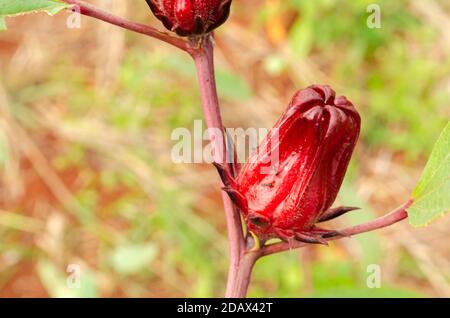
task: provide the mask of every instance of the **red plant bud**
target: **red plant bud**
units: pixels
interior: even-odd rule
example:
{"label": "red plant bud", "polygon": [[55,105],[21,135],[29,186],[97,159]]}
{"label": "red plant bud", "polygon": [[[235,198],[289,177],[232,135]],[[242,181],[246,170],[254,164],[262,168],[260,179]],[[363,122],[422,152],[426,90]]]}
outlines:
{"label": "red plant bud", "polygon": [[232,0],[145,0],[154,14],[164,25],[168,29],[175,32],[181,36],[200,35],[210,32],[225,22],[229,16],[230,8]]}
{"label": "red plant bud", "polygon": [[224,189],[242,212],[249,229],[261,239],[279,238],[288,241],[292,239],[310,243],[326,243],[325,238],[335,236],[339,232],[316,228],[316,223],[329,220],[354,209],[345,207],[329,209],[336,197],[341,185],[360,131],[360,116],[350,101],[343,96],[335,97],[335,92],[328,86],[315,85],[297,92],[293,98],[288,108],[260,145],[256,153],[250,157],[235,179],[220,166],[216,165],[226,187]]}

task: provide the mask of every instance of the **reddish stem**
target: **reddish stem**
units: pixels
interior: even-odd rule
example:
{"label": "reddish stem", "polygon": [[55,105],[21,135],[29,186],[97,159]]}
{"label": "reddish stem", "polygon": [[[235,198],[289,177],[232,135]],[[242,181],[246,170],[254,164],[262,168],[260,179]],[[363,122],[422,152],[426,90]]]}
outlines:
{"label": "reddish stem", "polygon": [[245,253],[241,258],[239,266],[237,273],[236,279],[227,297],[232,298],[246,298],[248,290],[251,279],[253,269],[257,261],[261,256],[257,253],[249,252],[251,253]]}
{"label": "reddish stem", "polygon": [[[411,198],[410,200],[398,208],[388,214],[387,214],[376,219],[363,224],[357,225],[337,231],[342,234],[328,239],[330,241],[352,236],[358,234],[368,232],[386,227],[401,221],[407,218],[407,210],[413,202]],[[264,247],[257,252],[261,255],[259,256],[264,256],[285,251],[303,247],[307,245],[307,244],[301,242],[297,242],[289,243],[283,242],[269,245]]]}
{"label": "reddish stem", "polygon": [[[203,109],[206,123],[209,129],[214,129],[219,133],[212,135],[213,148],[215,152],[215,161],[224,164],[225,169],[230,169],[226,161],[227,156],[226,151],[224,133],[224,129],[221,117],[215,79],[213,45],[211,36],[207,34],[201,41],[198,48],[190,51],[196,66],[203,105]],[[226,216],[229,244],[229,252],[230,258],[227,284],[226,297],[232,297],[235,285],[239,281],[237,278],[239,271],[241,259],[244,251],[244,240],[241,220],[239,212],[226,193],[222,191],[222,198]]]}
{"label": "reddish stem", "polygon": [[138,23],[136,23],[114,15],[108,12],[102,10],[90,4],[77,0],[61,0],[67,3],[73,5],[77,8],[76,11],[83,15],[89,16],[106,22],[126,29],[152,37],[165,42],[174,46],[184,51],[188,51],[189,47],[188,42],[182,39],[160,31],[150,26]]}
{"label": "reddish stem", "polygon": [[[252,271],[256,262],[261,257],[308,246],[308,244],[300,242],[287,243],[283,242],[269,245],[262,247],[258,250],[245,252],[241,260],[240,266],[237,278],[238,281],[234,284],[234,288],[232,297],[242,298],[246,296],[251,277]],[[388,214],[366,223],[350,227],[339,231],[342,235],[327,239],[330,241],[339,239],[379,229],[392,225],[407,218],[407,209],[414,202],[410,200],[405,203],[405,204]]]}

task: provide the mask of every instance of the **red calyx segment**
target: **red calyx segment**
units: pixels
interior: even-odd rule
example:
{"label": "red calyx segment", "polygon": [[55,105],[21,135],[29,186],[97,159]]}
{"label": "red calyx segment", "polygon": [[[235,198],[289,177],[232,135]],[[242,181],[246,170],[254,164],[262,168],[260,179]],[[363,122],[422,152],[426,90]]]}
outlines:
{"label": "red calyx segment", "polygon": [[329,210],[336,197],[341,185],[360,131],[360,117],[353,105],[344,97],[335,97],[335,92],[328,86],[314,85],[295,94],[288,108],[260,145],[257,152],[249,158],[234,180],[220,165],[216,165],[225,185],[225,190],[244,215],[248,228],[261,239],[278,238],[288,241],[294,239],[304,242],[326,244],[325,238],[339,235],[336,231],[325,230],[316,227],[316,223],[326,221],[355,209],[343,207]]}
{"label": "red calyx segment", "polygon": [[175,19],[178,23],[178,27],[182,29],[194,29],[195,23],[194,8],[192,2],[192,0],[178,0],[175,4]]}
{"label": "red calyx segment", "polygon": [[232,0],[145,0],[154,14],[164,25],[168,29],[175,32],[181,36],[201,35],[210,32],[225,22],[229,15]]}

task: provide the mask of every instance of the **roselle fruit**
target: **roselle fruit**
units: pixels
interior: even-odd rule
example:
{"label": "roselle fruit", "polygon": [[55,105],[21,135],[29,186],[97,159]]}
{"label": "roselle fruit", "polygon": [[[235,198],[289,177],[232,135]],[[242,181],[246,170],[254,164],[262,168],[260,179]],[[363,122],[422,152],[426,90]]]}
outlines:
{"label": "roselle fruit", "polygon": [[[360,132],[360,116],[350,101],[342,96],[336,97],[334,92],[329,86],[313,85],[296,93],[286,111],[259,146],[257,151],[248,160],[235,178],[220,165],[216,164],[225,187],[224,189],[242,212],[248,228],[263,241],[272,238],[279,238],[286,241],[297,240],[304,242],[326,244],[326,239],[340,234],[336,231],[322,229],[316,226],[317,223],[329,220],[357,208],[345,207],[330,209],[342,184],[345,173]],[[272,160],[275,156],[279,160]]]}
{"label": "roselle fruit", "polygon": [[163,23],[166,28],[177,33],[178,35],[183,36],[201,35],[210,32],[225,22],[229,16],[230,8],[232,0],[146,0],[155,16]]}

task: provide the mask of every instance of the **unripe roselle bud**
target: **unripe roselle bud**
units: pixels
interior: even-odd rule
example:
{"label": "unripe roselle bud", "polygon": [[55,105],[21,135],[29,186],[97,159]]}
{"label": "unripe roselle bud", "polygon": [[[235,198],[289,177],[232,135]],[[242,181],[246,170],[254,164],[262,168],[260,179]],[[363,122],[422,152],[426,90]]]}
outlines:
{"label": "unripe roselle bud", "polygon": [[[345,208],[329,209],[336,197],[341,185],[360,131],[360,116],[350,101],[343,96],[335,97],[335,92],[328,86],[315,85],[297,92],[293,98],[288,108],[260,145],[256,153],[250,157],[235,179],[223,169],[217,165],[225,186],[224,190],[228,192],[231,198],[241,210],[249,229],[261,239],[280,238],[287,241],[294,239],[305,242],[326,244],[325,238],[335,236],[338,232],[317,228],[316,223],[329,220],[356,208]],[[267,161],[275,152],[279,159],[274,162]]]}
{"label": "unripe roselle bud", "polygon": [[181,36],[200,35],[210,32],[225,22],[229,15],[232,0],[146,0],[152,11],[157,18],[162,21],[165,27]]}

